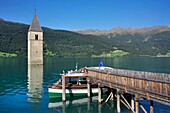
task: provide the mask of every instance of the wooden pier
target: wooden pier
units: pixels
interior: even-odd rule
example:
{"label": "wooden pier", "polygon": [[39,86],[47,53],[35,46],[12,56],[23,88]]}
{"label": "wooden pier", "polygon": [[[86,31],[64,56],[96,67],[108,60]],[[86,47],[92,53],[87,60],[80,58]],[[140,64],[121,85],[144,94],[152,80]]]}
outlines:
{"label": "wooden pier", "polygon": [[[88,96],[90,96],[90,87],[89,85],[93,83],[97,83],[99,88],[98,100],[100,104],[102,100],[101,93],[101,87],[107,87],[112,89],[116,91],[115,95],[117,99],[117,112],[121,112],[120,106],[120,102],[123,102],[126,107],[127,105],[127,108],[132,110],[132,112],[137,113],[139,112],[139,107],[146,113],[146,111],[144,107],[139,103],[139,100],[144,99],[150,100],[150,113],[153,113],[153,101],[156,101],[161,103],[164,104],[170,105],[170,74],[158,73],[146,72],[138,71],[126,70],[116,69],[108,67],[91,67],[87,69],[88,73],[87,72],[88,79],[87,86],[88,84],[88,89],[89,91]],[[124,94],[128,94],[131,95],[131,103],[129,104],[124,97]]]}

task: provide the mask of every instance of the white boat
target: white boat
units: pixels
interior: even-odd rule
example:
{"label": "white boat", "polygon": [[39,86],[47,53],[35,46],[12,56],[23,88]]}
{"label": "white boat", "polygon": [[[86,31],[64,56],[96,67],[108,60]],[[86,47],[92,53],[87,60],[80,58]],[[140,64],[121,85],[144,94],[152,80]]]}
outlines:
{"label": "white boat", "polygon": [[[78,72],[74,72],[72,71],[67,74],[61,74],[61,76],[65,76],[66,80],[66,95],[67,97],[82,96],[87,95],[87,79],[86,81],[87,75],[86,77],[85,73]],[[61,97],[62,95],[62,86],[61,77],[57,82],[48,86],[49,97],[51,98],[56,97]],[[91,91],[92,95],[93,95],[98,93],[98,89],[97,85],[91,85]]]}

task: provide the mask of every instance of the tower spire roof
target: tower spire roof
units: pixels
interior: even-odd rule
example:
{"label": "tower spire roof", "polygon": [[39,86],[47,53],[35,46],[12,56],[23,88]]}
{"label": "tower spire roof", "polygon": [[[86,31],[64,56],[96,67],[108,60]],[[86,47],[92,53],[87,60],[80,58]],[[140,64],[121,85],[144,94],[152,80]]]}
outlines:
{"label": "tower spire roof", "polygon": [[34,16],[32,22],[32,23],[29,28],[29,31],[42,32],[43,32],[42,28],[41,28],[40,24],[36,15],[36,10],[35,8]]}

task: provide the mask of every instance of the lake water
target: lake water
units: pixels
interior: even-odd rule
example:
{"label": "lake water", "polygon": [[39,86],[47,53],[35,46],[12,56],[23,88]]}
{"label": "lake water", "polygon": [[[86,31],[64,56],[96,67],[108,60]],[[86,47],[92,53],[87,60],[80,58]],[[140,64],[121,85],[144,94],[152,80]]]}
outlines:
{"label": "lake water", "polygon": [[[75,68],[76,63],[78,63],[79,68],[86,66],[88,67],[93,66],[98,66],[101,58],[44,58],[44,65],[34,66],[27,65],[27,58],[0,58],[0,113],[59,113],[101,113],[116,113],[116,102],[108,102],[107,104],[99,105],[96,97],[89,99],[85,97],[79,98],[80,99],[75,98],[67,99],[66,105],[61,102],[61,98],[59,99],[49,99],[48,94],[48,84],[53,83],[59,78],[59,74],[64,70],[67,71]],[[170,73],[170,58],[156,57],[115,57],[113,58],[102,58],[104,65],[116,68],[125,69],[144,71],[156,72],[163,73]],[[163,105],[154,101],[155,110],[154,108],[154,113],[170,113],[170,106]],[[140,101],[147,110],[149,110],[149,101]],[[126,109],[122,104],[121,109],[123,113],[132,113]]]}

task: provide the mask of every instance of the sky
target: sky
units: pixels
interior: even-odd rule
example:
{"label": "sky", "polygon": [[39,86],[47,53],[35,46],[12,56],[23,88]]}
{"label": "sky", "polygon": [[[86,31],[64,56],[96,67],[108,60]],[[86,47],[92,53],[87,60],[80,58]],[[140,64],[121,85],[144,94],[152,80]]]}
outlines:
{"label": "sky", "polygon": [[23,23],[27,24],[31,24],[35,8],[36,8],[36,12],[41,26],[50,28],[54,29],[75,30],[95,29],[104,30],[109,30],[115,27],[119,26],[125,28],[133,27],[134,28],[150,27],[155,26],[170,25],[170,0],[0,0],[0,18],[3,18],[4,20]]}

